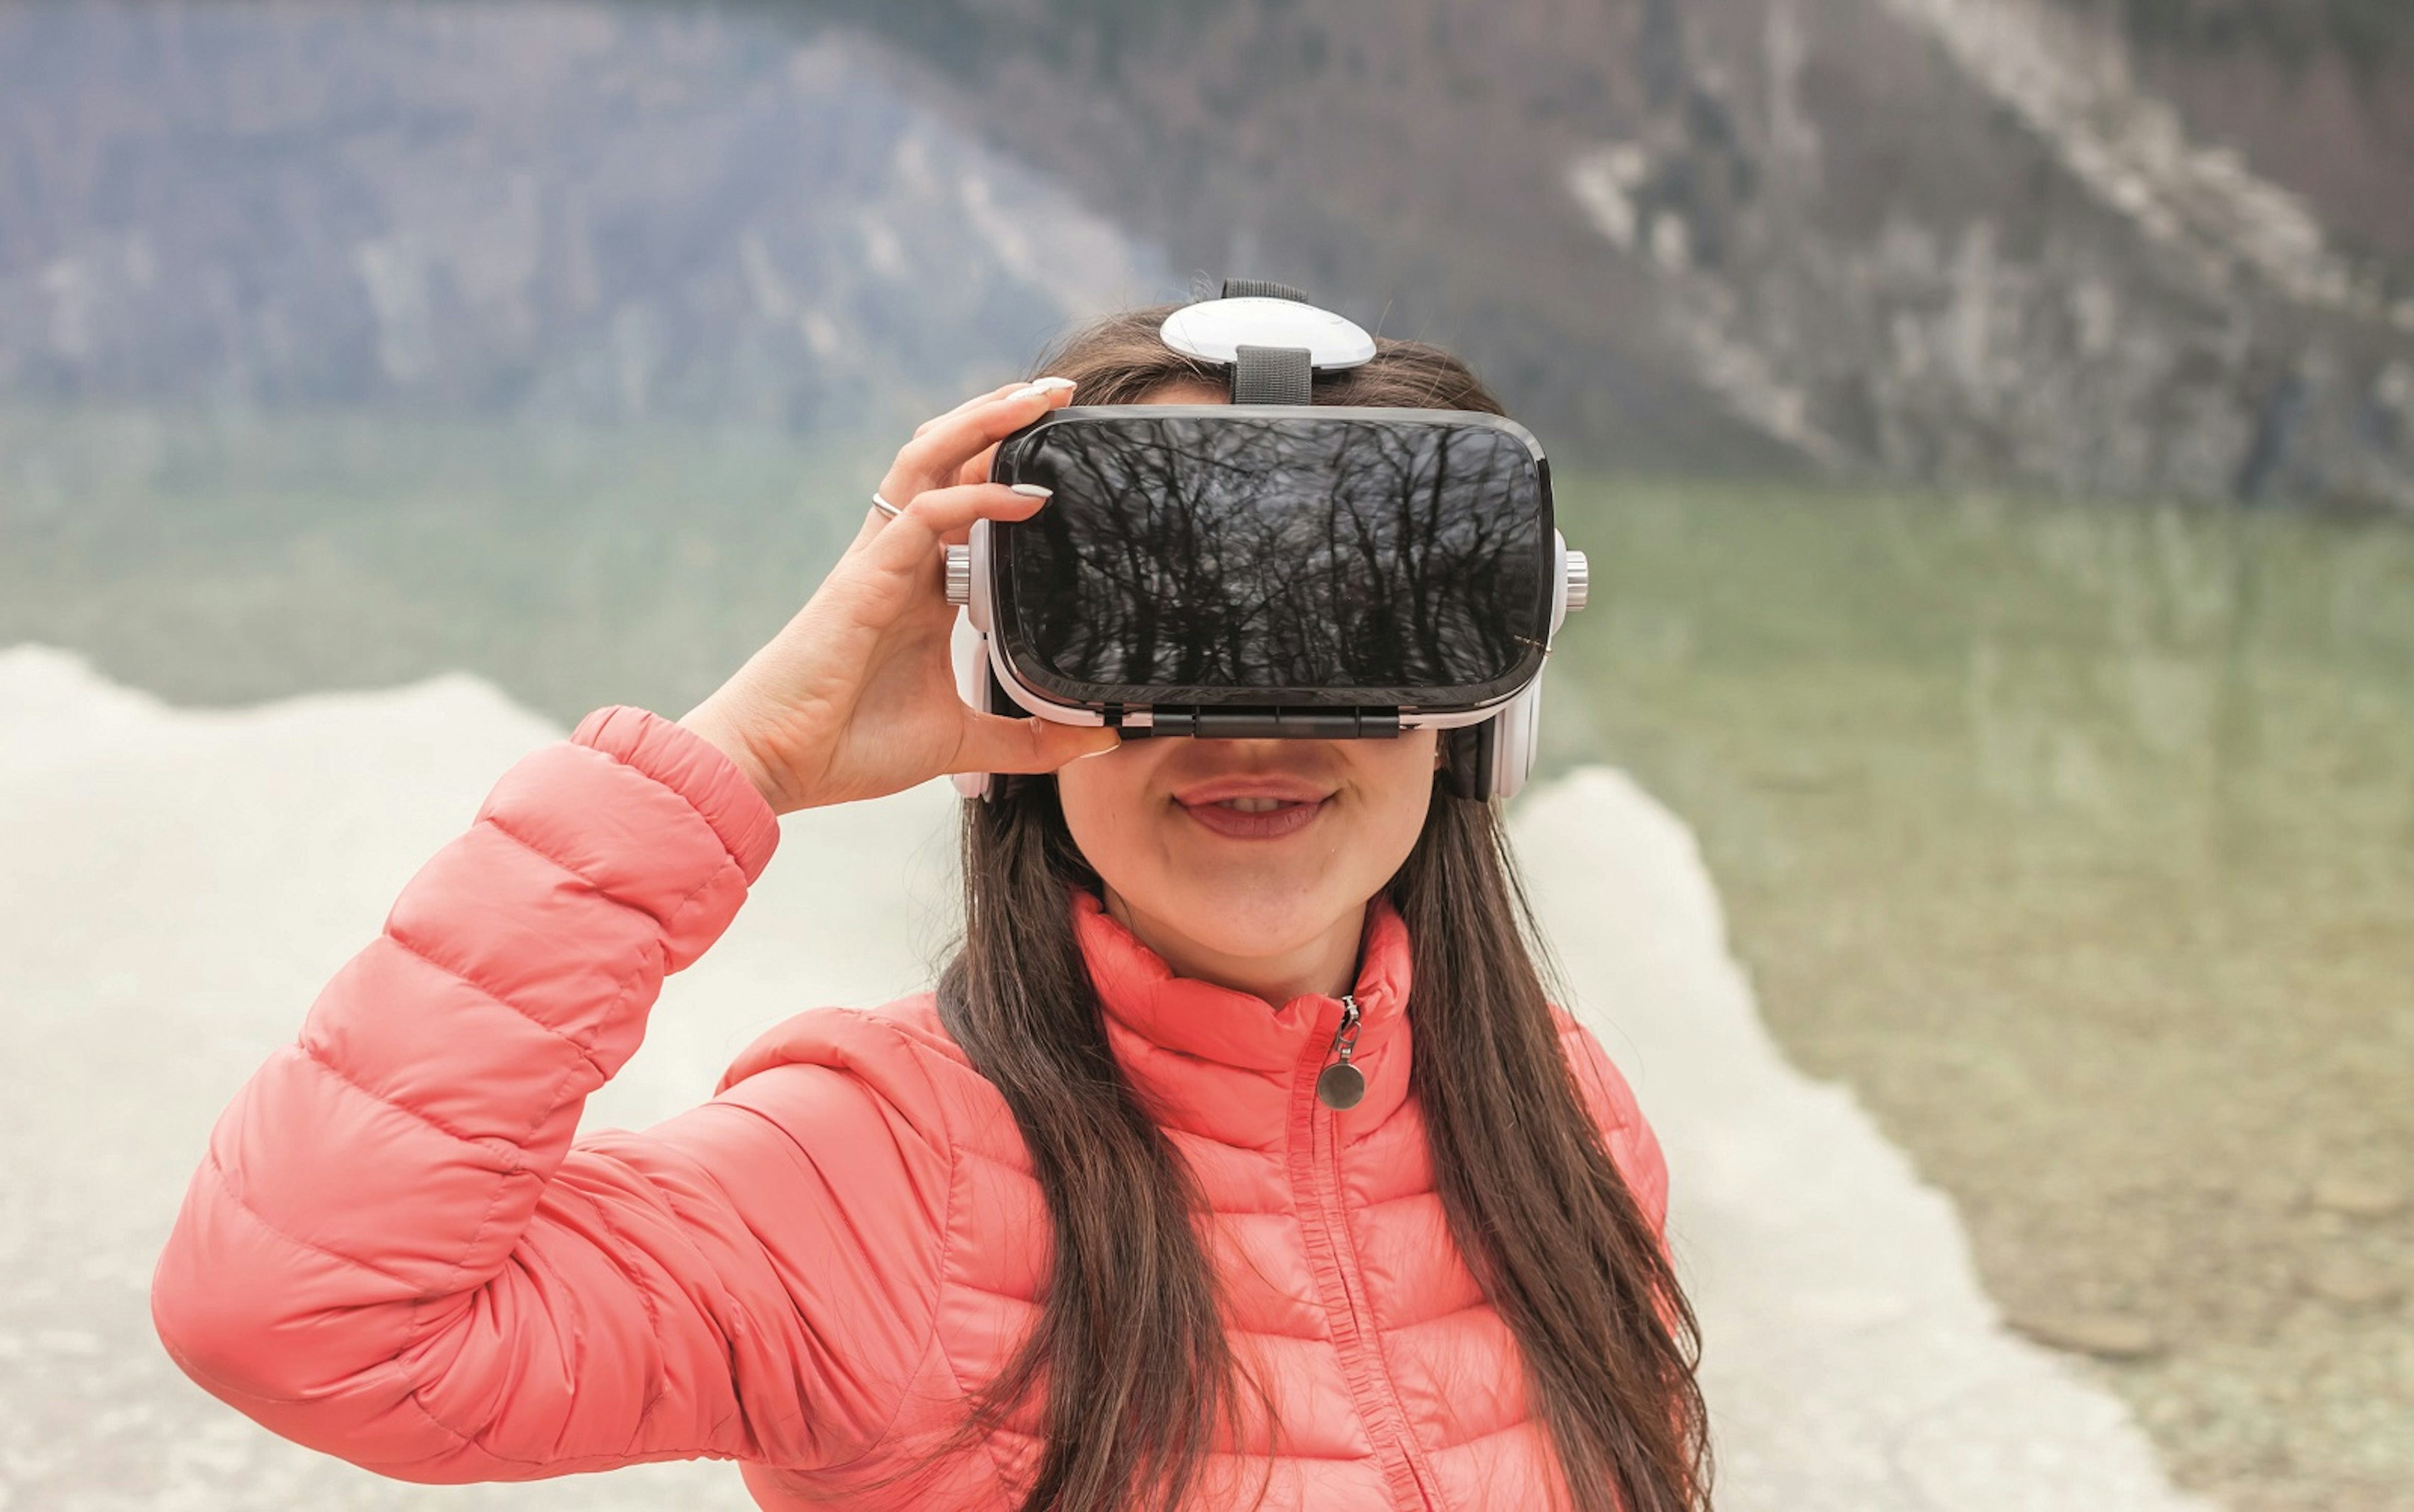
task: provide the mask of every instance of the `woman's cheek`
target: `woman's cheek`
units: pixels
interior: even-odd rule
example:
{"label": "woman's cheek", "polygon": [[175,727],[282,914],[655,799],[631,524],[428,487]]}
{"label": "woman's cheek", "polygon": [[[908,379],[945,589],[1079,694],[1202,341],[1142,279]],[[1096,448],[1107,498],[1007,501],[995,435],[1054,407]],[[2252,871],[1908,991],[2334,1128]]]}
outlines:
{"label": "woman's cheek", "polygon": [[1060,803],[1078,848],[1094,870],[1111,886],[1126,890],[1147,853],[1147,837],[1140,833],[1152,816],[1144,812],[1152,754],[1138,741],[1101,756],[1080,759],[1059,771],[1057,777]]}
{"label": "woman's cheek", "polygon": [[1370,858],[1380,874],[1368,892],[1380,889],[1413,848],[1423,829],[1433,799],[1438,731],[1424,729],[1405,733],[1376,758],[1381,768],[1368,786],[1381,795],[1365,841],[1379,855]]}

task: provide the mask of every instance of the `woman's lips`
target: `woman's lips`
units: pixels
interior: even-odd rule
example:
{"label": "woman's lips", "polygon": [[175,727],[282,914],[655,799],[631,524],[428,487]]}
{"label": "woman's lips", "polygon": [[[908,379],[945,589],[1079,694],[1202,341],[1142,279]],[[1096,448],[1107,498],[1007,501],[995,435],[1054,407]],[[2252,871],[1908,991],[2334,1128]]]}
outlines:
{"label": "woman's lips", "polygon": [[1233,839],[1270,840],[1293,835],[1312,823],[1336,794],[1334,786],[1303,772],[1275,771],[1230,771],[1193,779],[1178,786],[1171,796],[1184,812],[1211,832]]}
{"label": "woman's lips", "polygon": [[1218,801],[1181,801],[1181,809],[1214,832],[1235,841],[1275,841],[1307,828],[1333,800],[1286,800],[1282,797],[1235,797]]}

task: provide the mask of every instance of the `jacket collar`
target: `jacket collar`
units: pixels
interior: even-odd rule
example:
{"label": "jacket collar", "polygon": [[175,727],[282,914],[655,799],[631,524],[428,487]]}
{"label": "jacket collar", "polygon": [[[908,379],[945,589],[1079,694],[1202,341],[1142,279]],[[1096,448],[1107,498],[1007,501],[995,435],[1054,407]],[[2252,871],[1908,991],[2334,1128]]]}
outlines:
{"label": "jacket collar", "polygon": [[[1110,1041],[1121,1066],[1161,1123],[1232,1146],[1278,1147],[1308,1128],[1307,1119],[1333,1115],[1313,1098],[1314,1078],[1334,1060],[1333,1042],[1345,1012],[1339,997],[1304,994],[1274,1010],[1259,996],[1174,973],[1163,959],[1109,915],[1095,894],[1076,888],[1071,898],[1077,936],[1104,1010]],[[1378,1126],[1407,1098],[1409,1061],[1407,1010],[1410,981],[1410,951],[1407,925],[1380,895],[1370,903],[1353,996],[1361,1014],[1351,1061],[1368,1078],[1363,1100],[1338,1115],[1341,1138],[1351,1140]]]}

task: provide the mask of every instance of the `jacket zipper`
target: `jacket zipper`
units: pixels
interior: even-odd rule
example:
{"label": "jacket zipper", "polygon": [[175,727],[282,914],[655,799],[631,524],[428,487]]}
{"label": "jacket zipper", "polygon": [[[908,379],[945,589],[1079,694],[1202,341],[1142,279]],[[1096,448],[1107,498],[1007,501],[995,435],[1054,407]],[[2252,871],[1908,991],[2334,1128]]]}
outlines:
{"label": "jacket zipper", "polygon": [[[1342,1015],[1313,1080],[1314,1095],[1299,1099],[1306,1137],[1304,1165],[1316,1220],[1315,1235],[1329,1249],[1342,1303],[1335,1329],[1345,1369],[1386,1475],[1397,1495],[1402,1478],[1413,1489],[1417,1504],[1430,1512],[1441,1505],[1417,1460],[1378,1341],[1373,1338],[1362,1307],[1363,1284],[1340,1191],[1339,1111],[1363,1096],[1363,1074],[1351,1063],[1361,1015],[1353,996],[1342,996]],[[1345,1100],[1336,1103],[1326,1096],[1336,1071],[1349,1073],[1338,1082]]]}
{"label": "jacket zipper", "polygon": [[1361,1014],[1353,996],[1346,995],[1340,999],[1345,1010],[1326,1056],[1331,1062],[1319,1074],[1316,1084],[1317,1100],[1336,1111],[1354,1106],[1363,1096],[1364,1076],[1351,1062]]}

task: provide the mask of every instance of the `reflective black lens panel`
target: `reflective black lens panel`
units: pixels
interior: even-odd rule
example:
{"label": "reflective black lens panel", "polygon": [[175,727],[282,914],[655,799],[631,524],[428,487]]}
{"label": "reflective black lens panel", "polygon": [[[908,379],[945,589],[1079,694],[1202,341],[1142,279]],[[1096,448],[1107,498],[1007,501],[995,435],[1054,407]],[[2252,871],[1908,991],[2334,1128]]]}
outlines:
{"label": "reflective black lens panel", "polygon": [[1556,564],[1546,475],[1529,434],[1512,424],[1458,412],[1129,405],[1063,411],[1001,446],[995,477],[1048,485],[1054,495],[1030,522],[996,527],[995,625],[1014,669],[1037,689],[1076,703],[1467,707],[1506,695],[1532,676],[1547,636]]}

